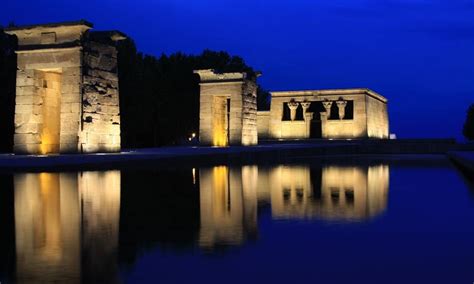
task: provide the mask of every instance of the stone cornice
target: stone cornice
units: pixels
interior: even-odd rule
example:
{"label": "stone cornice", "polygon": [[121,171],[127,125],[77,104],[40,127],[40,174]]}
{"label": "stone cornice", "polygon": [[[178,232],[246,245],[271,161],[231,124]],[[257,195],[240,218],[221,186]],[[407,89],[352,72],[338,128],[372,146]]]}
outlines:
{"label": "stone cornice", "polygon": [[273,97],[306,97],[306,98],[310,97],[319,96],[323,97],[326,96],[349,95],[367,95],[372,97],[385,103],[389,102],[385,97],[369,89],[365,88],[357,88],[355,89],[339,89],[317,90],[313,90],[291,91],[284,91],[270,92]]}

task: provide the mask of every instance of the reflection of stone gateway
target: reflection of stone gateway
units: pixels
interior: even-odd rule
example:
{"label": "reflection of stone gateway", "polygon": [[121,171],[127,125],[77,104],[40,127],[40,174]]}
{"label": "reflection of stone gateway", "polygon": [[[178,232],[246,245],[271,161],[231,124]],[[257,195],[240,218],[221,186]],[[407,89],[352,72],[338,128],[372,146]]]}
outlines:
{"label": "reflection of stone gateway", "polygon": [[18,174],[14,176],[15,198],[15,228],[17,260],[16,264],[18,283],[47,283],[54,282],[81,283],[81,277],[84,283],[113,283],[117,282],[116,252],[118,244],[118,239],[120,204],[120,172],[115,171],[101,173],[89,172],[74,174],[63,173],[59,174],[46,173],[36,174]]}
{"label": "reflection of stone gateway", "polygon": [[245,166],[241,168],[230,168],[223,166],[200,170],[200,204],[201,216],[200,245],[206,248],[211,248],[217,245],[238,245],[245,241],[249,235],[255,235],[257,231],[257,213],[258,203],[271,204],[272,217],[276,219],[311,219],[318,218],[326,220],[351,222],[356,221],[363,221],[374,217],[382,213],[387,205],[389,181],[389,168],[385,165],[376,165],[372,166],[327,166],[320,168],[314,168],[307,166],[280,166],[268,168],[259,168],[255,166]]}
{"label": "reflection of stone gateway", "polygon": [[216,244],[233,245],[241,244],[248,236],[256,233],[257,203],[256,192],[257,176],[258,172],[256,167],[244,167],[240,169],[229,168],[224,166],[221,166],[210,169],[200,169],[200,193],[201,225],[199,242],[202,247],[211,248]]}

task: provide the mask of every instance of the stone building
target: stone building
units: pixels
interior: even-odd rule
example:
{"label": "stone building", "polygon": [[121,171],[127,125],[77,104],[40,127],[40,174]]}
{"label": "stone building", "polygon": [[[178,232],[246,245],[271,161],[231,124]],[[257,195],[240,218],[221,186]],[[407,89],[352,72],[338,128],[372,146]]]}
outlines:
{"label": "stone building", "polygon": [[254,145],[258,143],[258,139],[306,139],[311,138],[334,139],[389,139],[389,129],[387,105],[387,99],[373,91],[365,89],[320,90],[271,92],[271,106],[270,111],[256,111],[256,78],[248,79],[245,73],[217,73],[212,70],[199,70],[194,72],[199,74],[201,79],[200,88],[200,144],[205,145],[219,146],[238,145]]}
{"label": "stone building", "polygon": [[226,73],[218,73],[212,69],[195,71],[200,77],[200,128],[199,133],[200,143],[204,145],[220,146],[237,145],[256,145],[258,142],[257,127],[257,88],[256,79],[260,74],[251,75],[244,72]]}
{"label": "stone building", "polygon": [[116,42],[125,39],[124,35],[117,31],[103,32],[91,32],[92,24],[85,21],[61,23],[8,28],[4,31],[18,37],[18,58],[16,92],[14,149],[14,153],[29,154],[110,152],[120,151],[120,121]]}
{"label": "stone building", "polygon": [[313,138],[336,139],[359,139],[363,138],[380,139],[389,139],[389,128],[387,106],[387,99],[380,95],[368,89],[343,89],[341,90],[322,90],[300,91],[271,92],[271,106],[270,111],[258,112],[258,132],[260,138],[273,139],[298,139]]}

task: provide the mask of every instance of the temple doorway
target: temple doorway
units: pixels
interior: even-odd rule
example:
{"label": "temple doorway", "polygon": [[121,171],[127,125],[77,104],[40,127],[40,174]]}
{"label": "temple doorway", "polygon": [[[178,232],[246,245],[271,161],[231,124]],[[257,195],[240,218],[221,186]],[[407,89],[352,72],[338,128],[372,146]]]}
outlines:
{"label": "temple doorway", "polygon": [[228,146],[229,142],[229,135],[230,107],[230,99],[225,96],[213,96],[212,120],[212,128],[213,146],[219,146],[221,147]]}
{"label": "temple doorway", "polygon": [[325,109],[321,101],[312,101],[308,111],[313,113],[313,119],[311,120],[310,131],[310,138],[319,139],[323,138],[322,137],[322,128],[321,117],[320,113],[325,111]]}
{"label": "temple doorway", "polygon": [[61,110],[61,73],[54,71],[37,71],[38,89],[38,94],[42,101],[42,105],[40,111],[42,118],[42,123],[39,130],[41,141],[40,150],[41,154],[50,154],[59,153],[60,149],[60,128],[61,124],[60,120]]}

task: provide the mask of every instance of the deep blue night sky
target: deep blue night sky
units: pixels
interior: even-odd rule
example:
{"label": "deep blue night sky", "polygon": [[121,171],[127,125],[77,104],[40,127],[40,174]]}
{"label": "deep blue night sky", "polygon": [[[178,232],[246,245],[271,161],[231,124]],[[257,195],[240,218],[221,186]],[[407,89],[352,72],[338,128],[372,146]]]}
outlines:
{"label": "deep blue night sky", "polygon": [[10,0],[3,2],[0,12],[0,24],[5,25],[13,20],[17,25],[85,19],[94,23],[96,29],[118,29],[133,37],[140,51],[156,55],[181,51],[188,53],[200,53],[203,49],[224,50],[243,57],[251,66],[264,72],[260,80],[265,89],[276,90],[365,87],[375,90],[388,98],[392,132],[401,137],[460,137],[468,103],[474,103],[474,0],[298,0],[286,1],[242,0],[238,1],[210,0],[193,1],[187,0],[138,0],[132,1],[110,0],[102,1],[80,0]]}

